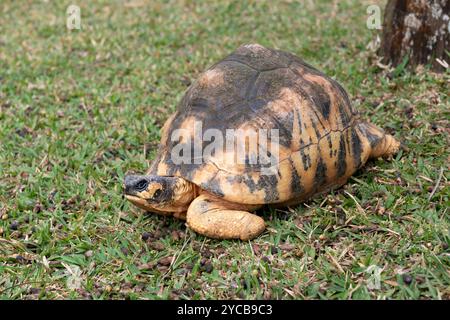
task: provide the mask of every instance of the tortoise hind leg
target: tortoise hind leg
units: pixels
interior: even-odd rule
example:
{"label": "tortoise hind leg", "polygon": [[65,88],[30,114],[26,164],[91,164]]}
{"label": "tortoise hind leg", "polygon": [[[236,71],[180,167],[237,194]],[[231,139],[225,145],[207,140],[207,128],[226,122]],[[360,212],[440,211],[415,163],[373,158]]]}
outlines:
{"label": "tortoise hind leg", "polygon": [[265,227],[264,220],[260,217],[244,210],[255,210],[260,206],[231,203],[219,198],[213,196],[209,194],[202,194],[192,201],[188,209],[187,214],[187,225],[193,230],[198,233],[212,238],[221,239],[234,239],[249,240],[256,237],[264,231]]}
{"label": "tortoise hind leg", "polygon": [[370,123],[364,122],[358,125],[362,132],[369,142],[371,147],[371,151],[369,157],[372,158],[384,157],[386,158],[395,155],[399,150],[400,146],[400,142],[391,135],[387,134],[381,129]]}

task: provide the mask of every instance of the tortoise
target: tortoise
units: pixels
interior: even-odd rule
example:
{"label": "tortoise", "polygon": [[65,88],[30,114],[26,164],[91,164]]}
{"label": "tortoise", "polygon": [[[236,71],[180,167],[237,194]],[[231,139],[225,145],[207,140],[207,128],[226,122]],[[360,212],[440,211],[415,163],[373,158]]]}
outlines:
{"label": "tortoise", "polygon": [[[363,121],[353,107],[346,92],[339,83],[313,67],[294,54],[264,47],[258,44],[249,44],[242,46],[203,73],[187,90],[174,113],[163,126],[157,155],[146,175],[126,175],[124,181],[124,191],[126,198],[139,208],[162,215],[185,219],[188,227],[198,233],[211,238],[248,240],[257,237],[265,230],[265,220],[253,212],[264,206],[286,207],[297,205],[316,195],[342,186],[355,171],[362,167],[370,158],[390,157],[398,151],[400,144],[396,139],[371,123]],[[210,140],[198,133],[198,122],[202,127],[202,132],[209,129],[224,134],[232,129],[241,134],[256,130],[271,132],[265,139],[258,137],[256,141],[257,151],[273,160],[268,165],[262,161],[263,156],[255,157],[255,148],[251,148],[249,140],[235,140],[229,145],[239,145],[244,161],[236,161],[237,148],[225,149],[216,148],[212,153],[205,152]],[[179,161],[177,154],[190,161]],[[269,153],[273,148],[277,150],[276,156]],[[186,133],[180,138],[179,130]],[[191,146],[197,143],[197,150]]]}

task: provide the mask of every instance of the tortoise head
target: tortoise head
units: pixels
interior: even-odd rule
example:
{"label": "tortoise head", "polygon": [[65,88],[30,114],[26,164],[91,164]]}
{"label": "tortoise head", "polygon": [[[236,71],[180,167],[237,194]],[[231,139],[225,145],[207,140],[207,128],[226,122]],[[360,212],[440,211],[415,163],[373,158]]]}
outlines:
{"label": "tortoise head", "polygon": [[124,181],[124,193],[126,198],[138,207],[144,210],[166,215],[176,212],[185,212],[195,196],[195,185],[179,177],[172,177],[149,175],[126,175]]}

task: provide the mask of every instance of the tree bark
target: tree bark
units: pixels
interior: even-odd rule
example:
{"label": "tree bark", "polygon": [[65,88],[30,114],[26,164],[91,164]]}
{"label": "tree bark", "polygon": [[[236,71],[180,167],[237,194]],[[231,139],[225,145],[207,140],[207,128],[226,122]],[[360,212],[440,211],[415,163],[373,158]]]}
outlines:
{"label": "tree bark", "polygon": [[385,10],[383,26],[383,32],[380,50],[380,54],[383,58],[383,62],[395,66],[402,62],[405,57],[409,55],[408,66],[414,67],[420,64],[431,64],[434,71],[444,71],[446,68],[435,59],[440,59],[445,64],[450,64],[450,0],[389,0]]}

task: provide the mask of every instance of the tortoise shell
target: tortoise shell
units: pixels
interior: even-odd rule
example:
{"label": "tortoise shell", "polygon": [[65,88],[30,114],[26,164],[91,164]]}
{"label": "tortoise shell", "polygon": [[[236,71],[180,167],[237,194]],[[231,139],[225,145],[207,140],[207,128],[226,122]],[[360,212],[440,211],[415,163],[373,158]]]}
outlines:
{"label": "tortoise shell", "polygon": [[[248,204],[265,204],[272,203],[295,204],[315,194],[343,184],[369,157],[370,145],[356,111],[352,107],[348,96],[341,85],[293,54],[268,48],[255,44],[242,46],[202,74],[188,89],[178,106],[177,110],[164,125],[158,154],[148,173],[163,176],[179,176],[195,184],[204,190],[229,201]],[[261,166],[247,161],[252,156],[246,147],[246,162],[238,164],[226,162],[224,158],[236,156],[232,154],[218,154],[196,161],[193,154],[190,163],[175,164],[171,156],[173,148],[181,141],[173,141],[172,136],[177,129],[184,129],[194,140],[198,140],[194,128],[199,121],[202,125],[202,130],[215,129],[221,132],[231,129],[278,129],[278,141],[269,136],[267,146],[278,146],[278,158],[271,168],[276,170],[274,175],[262,174]],[[209,142],[201,141],[202,151]]]}

